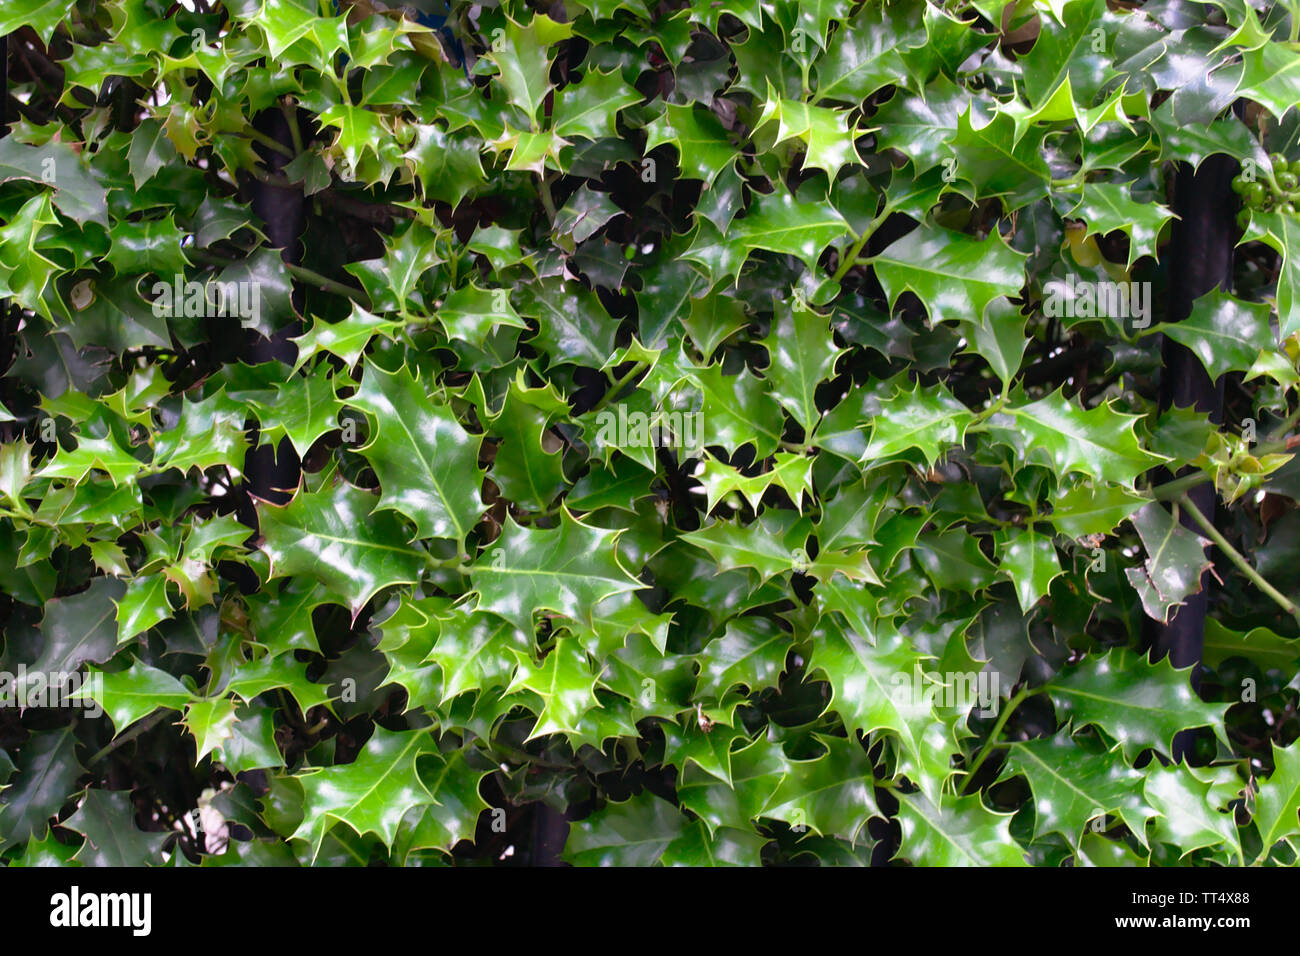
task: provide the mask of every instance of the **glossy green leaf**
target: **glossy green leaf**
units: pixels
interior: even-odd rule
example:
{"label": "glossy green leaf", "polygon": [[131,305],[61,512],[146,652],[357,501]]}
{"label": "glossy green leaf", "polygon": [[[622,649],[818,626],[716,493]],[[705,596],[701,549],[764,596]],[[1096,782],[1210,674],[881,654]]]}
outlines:
{"label": "glossy green leaf", "polygon": [[1186,670],[1179,671],[1166,659],[1154,664],[1130,651],[1119,649],[1083,661],[1062,671],[1048,686],[1059,716],[1073,722],[1077,728],[1090,723],[1101,728],[1131,760],[1147,747],[1169,754],[1173,735],[1184,729],[1207,726],[1220,727],[1225,705],[1202,703],[1191,689]]}
{"label": "glossy green leaf", "polygon": [[368,364],[359,390],[346,403],[367,413],[375,424],[367,444],[357,450],[370,461],[380,479],[381,495],[377,509],[392,509],[412,519],[420,538],[452,538],[460,547],[484,508],[479,493],[483,472],[477,466],[479,438],[466,432],[448,407],[431,401],[424,387],[405,367],[394,374]]}
{"label": "glossy green leaf", "polygon": [[416,582],[427,560],[424,552],[411,543],[398,518],[386,511],[374,511],[379,499],[368,493],[341,483],[329,489],[315,492],[300,491],[287,506],[259,505],[258,514],[264,541],[262,547],[271,563],[272,576],[307,574],[347,603],[354,616],[382,588]]}

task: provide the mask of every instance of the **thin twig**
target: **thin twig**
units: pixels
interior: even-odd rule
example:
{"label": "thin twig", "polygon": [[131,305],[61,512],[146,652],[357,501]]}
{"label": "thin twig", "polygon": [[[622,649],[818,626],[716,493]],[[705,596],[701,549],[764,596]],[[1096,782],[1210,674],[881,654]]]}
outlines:
{"label": "thin twig", "polygon": [[117,748],[149,731],[162,720],[167,713],[166,709],[160,709],[150,716],[138,721],[90,758],[89,764],[94,765]]}
{"label": "thin twig", "polygon": [[1238,550],[1232,546],[1222,534],[1195,504],[1185,492],[1176,500],[1180,507],[1186,510],[1195,522],[1234,565],[1265,594],[1290,615],[1300,621],[1300,609],[1258,573]]}
{"label": "thin twig", "polygon": [[987,758],[998,745],[998,738],[1010,717],[1025,698],[1042,692],[1043,688],[1034,688],[1024,687],[1017,694],[1013,696],[1002,710],[984,745],[967,773],[968,775],[967,787],[973,782],[976,774]]}

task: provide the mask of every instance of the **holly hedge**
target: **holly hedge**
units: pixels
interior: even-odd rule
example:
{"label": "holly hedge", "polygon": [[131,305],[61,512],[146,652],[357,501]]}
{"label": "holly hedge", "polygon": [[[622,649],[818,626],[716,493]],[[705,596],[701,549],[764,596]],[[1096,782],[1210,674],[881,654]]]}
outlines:
{"label": "holly hedge", "polygon": [[1300,5],[1291,0],[947,0],[567,0],[390,8],[363,0],[4,0],[5,91],[0,160],[0,860],[9,865],[881,864],[1090,866],[1294,864],[1300,796],[1300,468],[1291,455],[1300,414]]}

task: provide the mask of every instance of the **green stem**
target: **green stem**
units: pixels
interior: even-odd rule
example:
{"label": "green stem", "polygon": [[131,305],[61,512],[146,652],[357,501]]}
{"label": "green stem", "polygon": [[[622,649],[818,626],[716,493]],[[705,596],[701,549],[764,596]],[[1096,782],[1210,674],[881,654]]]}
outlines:
{"label": "green stem", "polygon": [[1009,393],[1005,392],[990,405],[976,415],[972,422],[967,427],[967,431],[978,426],[982,426],[984,422],[1006,406],[1009,400]]}
{"label": "green stem", "polygon": [[292,149],[285,145],[250,126],[245,132],[245,135],[257,142],[292,159],[297,157]]}
{"label": "green stem", "polygon": [[1053,190],[1075,191],[1083,187],[1084,181],[1084,173],[1082,169],[1073,176],[1065,179],[1056,180],[1052,180],[1050,185]]}
{"label": "green stem", "polygon": [[544,173],[539,173],[539,180],[540,184],[539,191],[539,195],[547,215],[550,224],[554,224],[557,214],[549,183]]}
{"label": "green stem", "polygon": [[468,575],[473,567],[462,556],[445,559],[435,559],[431,557],[428,562],[431,567],[439,569],[447,569],[454,570],[463,575]]}
{"label": "green stem", "polygon": [[167,714],[167,710],[161,709],[150,716],[138,721],[91,757],[88,763],[92,766],[121,746],[149,731],[161,721]]}
{"label": "green stem", "polygon": [[1234,548],[1208,518],[1204,515],[1187,494],[1183,494],[1176,500],[1180,507],[1186,510],[1193,520],[1240,571],[1266,595],[1293,617],[1300,621],[1300,609],[1259,574],[1249,563],[1241,553]]}
{"label": "green stem", "polygon": [[[368,303],[368,295],[361,289],[338,282],[315,271],[296,264],[284,263],[284,268],[291,274],[322,289],[347,297],[363,305]],[[237,260],[230,259],[204,250],[188,250],[190,255],[199,262],[213,266],[226,266],[234,264]]]}
{"label": "green stem", "polygon": [[[1281,443],[1285,446],[1285,439],[1286,435],[1295,425],[1300,419],[1300,405],[1271,433],[1268,444]],[[1300,23],[1300,19],[1297,19],[1296,23]]]}
{"label": "green stem", "polygon": [[618,396],[623,388],[637,376],[641,374],[649,365],[643,361],[639,361],[626,374],[612,383],[609,389],[601,399],[590,409],[589,414],[594,414],[604,409],[612,400]]}
{"label": "green stem", "polygon": [[449,243],[449,254],[447,262],[449,277],[449,293],[457,289],[458,273],[458,257],[457,252],[453,244]]}
{"label": "green stem", "polygon": [[290,105],[289,97],[281,98],[280,105],[288,126],[294,149],[295,155],[300,155],[303,151],[303,144],[298,123],[297,109],[296,105]]}
{"label": "green stem", "polygon": [[518,762],[530,764],[548,769],[561,770],[570,770],[569,765],[561,765],[498,741],[493,741],[493,748]]}
{"label": "green stem", "polygon": [[368,296],[363,290],[338,282],[308,268],[293,264],[285,264],[287,271],[296,277],[314,285],[323,290],[344,296],[364,305],[369,301]]}
{"label": "green stem", "polygon": [[286,177],[267,173],[256,167],[251,167],[244,170],[255,179],[266,184],[277,188],[288,189],[293,188],[294,184],[289,181]]}
{"label": "green stem", "polygon": [[887,203],[880,212],[867,226],[842,258],[835,272],[832,277],[832,281],[839,282],[855,264],[859,264],[859,256],[872,235],[883,221],[893,212],[892,204]]}
{"label": "green stem", "polygon": [[978,754],[968,773],[968,784],[974,780],[976,774],[987,758],[997,746],[998,738],[1009,719],[1023,700],[1030,696],[1042,692],[1042,688],[1034,688],[1024,687],[1011,698],[1000,714],[985,743]]}
{"label": "green stem", "polygon": [[531,525],[537,521],[549,519],[559,515],[563,506],[563,501],[543,510],[524,515],[515,516],[516,523]]}
{"label": "green stem", "polygon": [[848,271],[856,262],[858,256],[870,237],[870,232],[865,231],[842,258],[831,280],[837,282],[841,281]]}
{"label": "green stem", "polygon": [[1189,490],[1211,480],[1210,476],[1202,472],[1197,472],[1148,489],[1153,499],[1159,501],[1171,501],[1179,498]]}

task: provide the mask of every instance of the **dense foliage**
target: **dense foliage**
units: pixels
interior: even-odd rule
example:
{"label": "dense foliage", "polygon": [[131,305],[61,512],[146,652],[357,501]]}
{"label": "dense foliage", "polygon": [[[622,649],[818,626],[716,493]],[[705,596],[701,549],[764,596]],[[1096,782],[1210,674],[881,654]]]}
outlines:
{"label": "dense foliage", "polygon": [[[1300,414],[1300,248],[1293,202],[1300,156],[1298,10],[1288,2],[840,0],[594,0],[398,11],[360,0],[3,0],[0,34],[9,34],[10,133],[0,141],[0,295],[5,296],[0,462],[0,697],[0,859],[12,864],[410,864],[540,862],[555,851],[574,864],[1291,864],[1300,827],[1300,624],[1287,594],[1300,586],[1300,481],[1286,438]],[[1186,322],[1168,323],[1172,181],[1218,153],[1240,161],[1241,227],[1233,287],[1200,297]],[[1166,333],[1226,381],[1223,421],[1156,401]],[[1152,630],[1197,591],[1214,561],[1201,681],[1148,652]],[[267,193],[302,204],[301,240],[282,259]],[[1224,503],[1213,524],[1184,492],[1213,481]],[[300,473],[298,485],[278,494],[257,475]],[[75,671],[80,688],[65,696],[39,685]],[[1180,523],[1188,509],[1204,518],[1205,538]]]}

